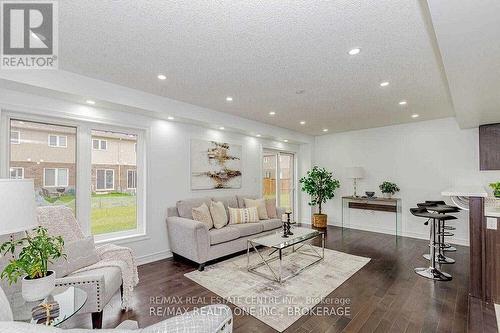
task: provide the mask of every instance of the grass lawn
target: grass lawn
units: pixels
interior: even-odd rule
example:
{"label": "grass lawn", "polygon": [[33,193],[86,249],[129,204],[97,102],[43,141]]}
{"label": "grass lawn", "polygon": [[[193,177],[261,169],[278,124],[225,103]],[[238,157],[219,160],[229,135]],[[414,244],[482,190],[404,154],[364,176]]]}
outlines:
{"label": "grass lawn", "polygon": [[132,206],[124,206],[104,208],[93,208],[91,214],[91,231],[93,235],[114,232],[135,229],[137,225],[136,215],[136,205]]}

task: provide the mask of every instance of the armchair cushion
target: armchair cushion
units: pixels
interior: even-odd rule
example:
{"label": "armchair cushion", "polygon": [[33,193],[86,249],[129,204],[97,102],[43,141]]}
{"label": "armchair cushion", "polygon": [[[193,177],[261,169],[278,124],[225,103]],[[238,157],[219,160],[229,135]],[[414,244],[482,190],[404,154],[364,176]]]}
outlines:
{"label": "armchair cushion", "polygon": [[99,261],[99,257],[95,250],[94,240],[92,236],[90,236],[79,240],[76,240],[65,243],[63,252],[66,254],[66,258],[61,257],[56,261],[49,265],[49,269],[56,271],[56,277],[64,277],[77,270],[94,264]]}

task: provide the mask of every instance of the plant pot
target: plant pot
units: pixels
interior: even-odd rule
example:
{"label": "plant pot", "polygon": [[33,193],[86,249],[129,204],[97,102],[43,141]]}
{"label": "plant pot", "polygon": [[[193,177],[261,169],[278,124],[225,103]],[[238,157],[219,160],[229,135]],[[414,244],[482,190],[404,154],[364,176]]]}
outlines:
{"label": "plant pot", "polygon": [[327,215],[325,214],[313,214],[312,221],[313,227],[320,228],[326,228],[327,224]]}
{"label": "plant pot", "polygon": [[392,198],[393,194],[391,193],[383,193],[384,198],[388,198],[388,199]]}
{"label": "plant pot", "polygon": [[48,271],[46,277],[34,279],[30,279],[25,276],[22,280],[22,296],[27,302],[31,302],[41,300],[50,295],[50,293],[54,290],[55,286],[55,281],[56,275],[54,271]]}

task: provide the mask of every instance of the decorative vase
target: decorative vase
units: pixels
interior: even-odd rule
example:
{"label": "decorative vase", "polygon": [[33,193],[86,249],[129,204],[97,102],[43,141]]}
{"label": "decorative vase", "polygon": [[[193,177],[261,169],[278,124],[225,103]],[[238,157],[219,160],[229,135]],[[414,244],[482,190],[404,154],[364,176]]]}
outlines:
{"label": "decorative vase", "polygon": [[32,279],[25,277],[22,280],[22,295],[24,299],[28,302],[38,301],[43,299],[51,294],[55,287],[55,281],[56,275],[54,271],[49,270],[46,276],[42,278]]}
{"label": "decorative vase", "polygon": [[326,228],[327,224],[327,215],[325,214],[313,214],[312,221],[313,227],[320,228]]}
{"label": "decorative vase", "polygon": [[392,198],[393,194],[391,193],[383,193],[383,195],[384,197],[389,199]]}

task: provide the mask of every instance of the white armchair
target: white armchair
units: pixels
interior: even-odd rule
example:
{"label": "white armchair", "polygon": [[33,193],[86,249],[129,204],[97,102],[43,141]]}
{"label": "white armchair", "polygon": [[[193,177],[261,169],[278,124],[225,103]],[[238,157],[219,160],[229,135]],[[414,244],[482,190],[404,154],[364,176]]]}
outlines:
{"label": "white armchair", "polygon": [[[105,265],[92,265],[97,267],[91,269],[73,273],[61,278],[56,279],[56,286],[74,286],[84,290],[87,294],[88,298],[86,303],[79,313],[91,313],[92,321],[93,328],[101,328],[102,324],[103,310],[114,294],[120,291],[123,299],[123,291],[122,270],[119,266]],[[51,235],[58,236],[62,236],[65,242],[69,242],[82,239],[85,237],[71,210],[64,206],[46,206],[37,208],[37,213],[38,223],[47,229]],[[137,282],[137,268],[134,261],[131,265],[135,276],[134,286]],[[122,267],[127,267],[126,263],[123,263]],[[127,248],[120,248],[127,250]]]}

